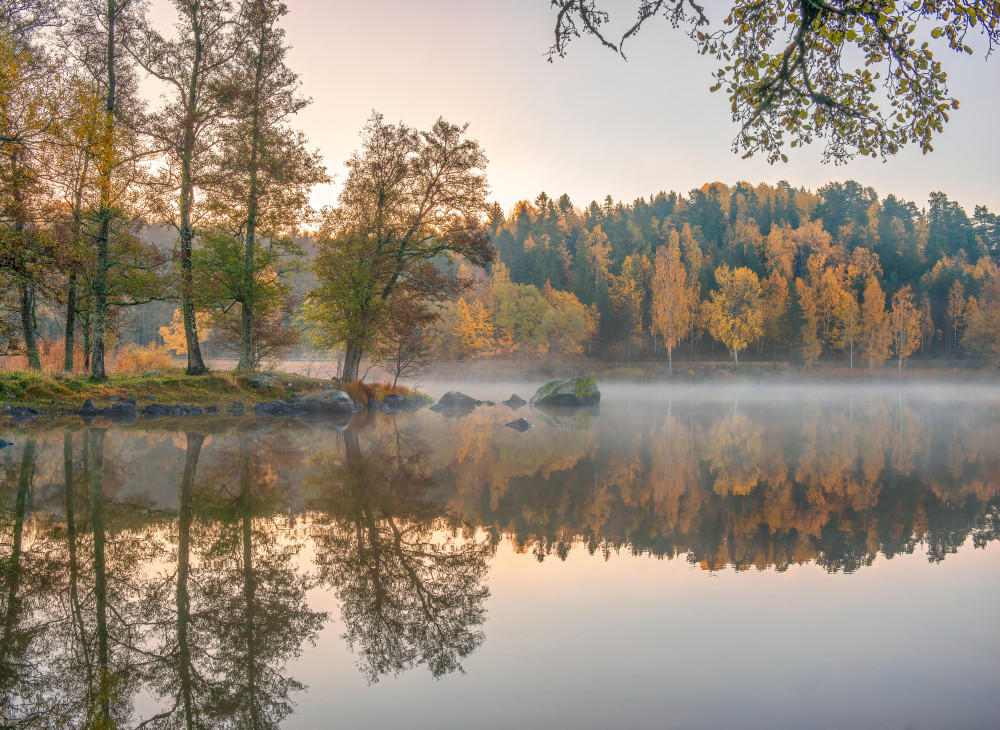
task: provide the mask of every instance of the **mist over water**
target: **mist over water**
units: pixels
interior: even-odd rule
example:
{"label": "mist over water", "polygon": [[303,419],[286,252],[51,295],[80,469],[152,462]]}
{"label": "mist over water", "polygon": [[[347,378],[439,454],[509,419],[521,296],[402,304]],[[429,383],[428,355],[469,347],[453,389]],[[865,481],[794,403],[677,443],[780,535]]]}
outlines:
{"label": "mist over water", "polygon": [[[29,727],[77,726],[96,712],[128,728],[161,712],[184,723],[184,698],[219,727],[250,722],[253,707],[289,729],[335,724],[427,728],[539,726],[686,728],[992,727],[997,715],[1000,636],[993,613],[1000,598],[1000,388],[993,384],[748,382],[651,383],[601,379],[601,408],[569,413],[502,405],[513,392],[528,400],[544,379],[511,373],[511,379],[428,380],[422,389],[436,397],[451,389],[494,403],[461,413],[359,414],[347,429],[319,418],[144,420],[130,427],[35,424],[12,435],[14,445],[0,452],[0,605],[11,642],[3,644],[5,722],[36,714]],[[520,416],[535,425],[523,434],[504,425]],[[112,702],[94,706],[105,675]]]}

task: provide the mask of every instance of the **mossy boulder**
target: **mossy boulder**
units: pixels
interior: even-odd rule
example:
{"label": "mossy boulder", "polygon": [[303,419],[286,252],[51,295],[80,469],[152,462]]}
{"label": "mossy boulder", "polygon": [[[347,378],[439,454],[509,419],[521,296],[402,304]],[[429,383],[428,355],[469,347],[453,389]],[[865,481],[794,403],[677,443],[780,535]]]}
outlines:
{"label": "mossy boulder", "polygon": [[600,401],[600,392],[594,380],[589,378],[556,379],[548,382],[537,390],[530,400],[531,406],[548,407],[576,407],[597,406]]}

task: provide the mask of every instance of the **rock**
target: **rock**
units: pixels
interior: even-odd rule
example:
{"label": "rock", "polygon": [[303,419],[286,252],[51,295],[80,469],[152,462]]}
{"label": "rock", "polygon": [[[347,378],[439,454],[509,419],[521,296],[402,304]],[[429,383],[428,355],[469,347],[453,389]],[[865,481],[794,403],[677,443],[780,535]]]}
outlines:
{"label": "rock", "polygon": [[250,376],[250,380],[251,386],[255,388],[268,387],[274,387],[276,383],[275,377],[264,373],[252,373]]}
{"label": "rock", "polygon": [[238,410],[242,410],[245,408],[245,404],[242,402],[232,402],[231,404],[231,408],[234,409]]}
{"label": "rock", "polygon": [[508,427],[522,433],[532,428],[534,425],[522,417],[514,421],[504,424]]}
{"label": "rock", "polygon": [[513,410],[517,410],[527,404],[527,402],[516,394],[512,394],[510,398],[502,402],[502,404],[507,406]]}
{"label": "rock", "polygon": [[389,394],[384,397],[383,402],[385,405],[391,408],[404,408],[408,400],[399,395],[393,394]]}
{"label": "rock", "polygon": [[592,378],[575,378],[571,379],[561,379],[550,381],[539,388],[531,399],[530,404],[534,406],[545,407],[568,407],[597,406],[600,401],[600,393],[595,382]]}
{"label": "rock", "polygon": [[97,410],[96,406],[91,398],[87,398],[84,403],[81,409],[76,413],[89,412],[96,412]]}
{"label": "rock", "polygon": [[133,404],[119,402],[104,410],[102,415],[106,415],[113,423],[120,425],[129,425],[136,422],[138,414],[136,406]]}
{"label": "rock", "polygon": [[206,407],[205,412],[206,415],[218,415],[218,407],[213,405]]}
{"label": "rock", "polygon": [[254,413],[259,417],[273,417],[297,415],[305,412],[299,405],[287,402],[280,399],[273,402],[260,402],[254,405]]}
{"label": "rock", "polygon": [[12,445],[14,444],[12,442],[8,442],[3,439],[0,439],[0,449],[2,449]]}
{"label": "rock", "polygon": [[142,375],[148,376],[155,377],[164,375],[162,371],[158,369],[149,369],[151,370],[144,371]]}
{"label": "rock", "polygon": [[110,396],[109,401],[113,403],[118,401],[120,399],[116,396]]}
{"label": "rock", "polygon": [[393,411],[387,405],[372,397],[368,402],[367,407],[370,412],[385,413],[390,413]]}
{"label": "rock", "polygon": [[437,405],[450,410],[472,410],[483,402],[462,393],[455,391],[449,391],[440,398]]}
{"label": "rock", "polygon": [[306,413],[354,413],[359,409],[349,394],[340,390],[328,390],[324,389],[305,394],[299,401],[299,405]]}

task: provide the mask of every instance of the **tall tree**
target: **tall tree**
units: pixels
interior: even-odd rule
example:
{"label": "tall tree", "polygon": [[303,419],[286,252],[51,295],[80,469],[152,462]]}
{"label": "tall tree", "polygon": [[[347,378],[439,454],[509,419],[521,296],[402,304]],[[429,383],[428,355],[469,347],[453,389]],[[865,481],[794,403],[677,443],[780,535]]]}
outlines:
{"label": "tall tree", "polygon": [[289,120],[310,102],[297,94],[298,77],[285,63],[287,48],[279,22],[288,10],[280,0],[245,0],[242,10],[243,42],[233,61],[225,93],[232,100],[231,121],[225,128],[218,152],[218,178],[212,190],[218,223],[243,240],[243,271],[239,281],[240,325],[240,353],[238,369],[249,372],[253,367],[254,289],[262,272],[258,267],[257,249],[263,238],[271,249],[287,255],[296,255],[294,235],[308,208],[308,193],[311,186],[328,179],[318,153],[307,151],[305,136],[288,127]]}
{"label": "tall tree", "polygon": [[130,186],[136,179],[142,154],[136,132],[141,106],[137,92],[138,81],[133,68],[127,61],[126,43],[143,21],[144,5],[136,0],[76,0],[68,10],[68,22],[62,29],[69,51],[100,90],[103,106],[93,156],[97,200],[93,226],[89,233],[93,248],[93,274],[90,283],[92,301],[91,376],[99,380],[105,379],[105,335],[108,325],[111,270],[115,265],[112,248],[113,238],[122,231]]}
{"label": "tall tree", "polygon": [[689,274],[681,261],[680,238],[676,231],[671,231],[668,247],[661,246],[657,249],[652,284],[652,298],[651,315],[653,332],[662,336],[668,353],[668,373],[672,374],[672,351],[677,344],[684,339],[693,326],[697,303],[697,287],[689,282]]}
{"label": "tall tree", "polygon": [[165,162],[159,182],[161,189],[174,195],[172,201],[165,200],[158,213],[171,221],[178,233],[180,265],[180,295],[187,349],[187,374],[204,374],[207,370],[202,356],[195,316],[195,291],[192,256],[195,233],[197,191],[213,173],[210,152],[220,136],[221,123],[229,105],[229,95],[222,92],[229,63],[238,49],[240,42],[228,0],[172,0],[177,16],[175,38],[169,40],[150,27],[145,27],[134,52],[143,68],[169,88],[166,105],[152,117],[150,129],[164,155]]}
{"label": "tall tree", "polygon": [[885,308],[885,295],[875,276],[869,276],[865,287],[861,310],[861,325],[859,342],[863,356],[868,365],[870,370],[876,365],[881,365],[887,357],[891,340],[891,335],[888,318]]}
{"label": "tall tree", "polygon": [[901,372],[905,359],[919,347],[921,339],[921,331],[920,324],[921,314],[915,303],[911,287],[907,286],[893,294],[891,311],[889,317],[892,330],[892,341],[898,360],[898,370]]}
{"label": "tall tree", "polygon": [[757,275],[746,267],[731,269],[724,264],[715,271],[718,289],[712,291],[710,300],[704,304],[709,333],[717,340],[721,342],[733,353],[734,365],[738,365],[738,352],[757,340],[763,333],[763,316],[760,284]]}
{"label": "tall tree", "polygon": [[436,259],[460,256],[472,265],[484,267],[494,259],[495,249],[490,245],[486,225],[487,203],[486,158],[478,143],[464,137],[468,125],[458,126],[439,118],[429,131],[419,132],[403,124],[388,124],[376,112],[364,129],[362,150],[353,154],[347,163],[349,171],[337,208],[326,212],[322,238],[314,268],[320,285],[309,294],[312,301],[310,312],[320,344],[345,346],[344,378],[356,381],[361,360],[390,313],[385,305],[400,288],[427,302],[452,299],[462,289],[463,281],[436,265]]}

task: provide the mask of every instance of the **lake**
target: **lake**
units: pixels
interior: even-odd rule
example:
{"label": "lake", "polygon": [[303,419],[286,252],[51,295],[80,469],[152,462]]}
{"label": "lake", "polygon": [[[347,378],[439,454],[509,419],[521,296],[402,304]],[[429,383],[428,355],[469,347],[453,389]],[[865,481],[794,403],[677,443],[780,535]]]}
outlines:
{"label": "lake", "polygon": [[[636,385],[603,383],[600,410],[549,413],[499,404],[513,392],[528,399],[539,382],[454,385],[475,397],[497,401],[456,418],[425,410],[400,415],[360,414],[349,425],[320,419],[206,418],[140,420],[131,426],[44,419],[0,435],[14,443],[0,452],[0,716],[3,727],[462,728],[995,728],[1000,714],[1000,388],[993,386]],[[504,425],[523,415],[534,427],[522,433]],[[435,397],[453,386],[434,383]]]}

